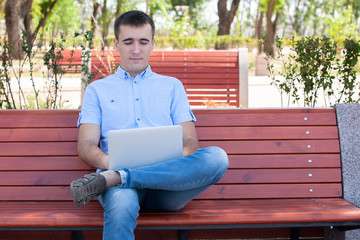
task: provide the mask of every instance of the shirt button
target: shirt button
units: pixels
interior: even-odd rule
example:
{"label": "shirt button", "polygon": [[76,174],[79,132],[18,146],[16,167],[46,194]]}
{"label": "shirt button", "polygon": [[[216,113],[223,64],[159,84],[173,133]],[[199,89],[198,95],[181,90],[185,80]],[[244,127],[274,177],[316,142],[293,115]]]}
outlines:
{"label": "shirt button", "polygon": [[137,101],[139,101],[139,98],[134,99]]}
{"label": "shirt button", "polygon": [[138,81],[134,81],[134,84],[138,83],[136,82]]}
{"label": "shirt button", "polygon": [[140,121],[140,118],[137,118],[137,121]]}

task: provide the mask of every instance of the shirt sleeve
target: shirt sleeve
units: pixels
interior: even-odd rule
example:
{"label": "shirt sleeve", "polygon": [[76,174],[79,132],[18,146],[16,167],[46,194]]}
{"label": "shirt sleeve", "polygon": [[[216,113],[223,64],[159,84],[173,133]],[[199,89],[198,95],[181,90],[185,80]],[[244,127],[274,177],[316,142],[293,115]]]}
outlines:
{"label": "shirt sleeve", "polygon": [[197,120],[196,119],[190,107],[190,105],[184,88],[181,82],[178,79],[173,90],[173,98],[171,106],[171,117],[174,125],[184,122],[191,121],[195,122]]}
{"label": "shirt sleeve", "polygon": [[77,126],[79,127],[81,123],[92,123],[101,126],[101,110],[98,96],[96,91],[92,85],[91,83],[90,85],[88,85],[85,92],[81,110],[79,117]]}

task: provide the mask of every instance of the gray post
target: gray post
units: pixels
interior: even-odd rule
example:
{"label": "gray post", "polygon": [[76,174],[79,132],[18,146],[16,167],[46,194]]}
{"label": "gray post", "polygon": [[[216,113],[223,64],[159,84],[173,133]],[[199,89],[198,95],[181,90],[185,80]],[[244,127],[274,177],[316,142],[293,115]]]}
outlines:
{"label": "gray post", "polygon": [[[343,183],[343,193],[344,199],[360,208],[360,104],[336,104],[335,106],[338,124],[340,143],[342,167]],[[326,232],[329,237],[324,239],[344,240],[343,239],[349,240],[360,239],[360,230],[355,230],[343,232],[340,232],[336,230],[326,229]]]}
{"label": "gray post", "polygon": [[248,70],[249,66],[248,55],[248,49],[246,48],[239,48],[238,51],[239,72],[239,107],[243,108],[247,108],[248,106]]}

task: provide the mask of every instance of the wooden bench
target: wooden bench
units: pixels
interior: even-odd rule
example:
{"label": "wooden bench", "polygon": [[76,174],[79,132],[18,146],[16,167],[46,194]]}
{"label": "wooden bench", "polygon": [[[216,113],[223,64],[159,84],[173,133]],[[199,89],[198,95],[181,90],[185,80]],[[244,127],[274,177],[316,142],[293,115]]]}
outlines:
{"label": "wooden bench", "polygon": [[81,73],[82,69],[81,70],[82,61],[81,56],[82,58],[82,50],[78,49],[74,50],[65,49],[67,50],[62,50],[61,53],[63,57],[59,62],[60,67],[63,69],[65,74],[68,73]]}
{"label": "wooden bench", "polygon": [[[149,59],[149,63],[153,71],[157,73],[178,78],[183,83],[189,99],[190,105],[194,107],[248,107],[248,56],[247,49],[240,49],[237,51],[220,50],[214,51],[153,51]],[[121,62],[121,60],[118,52],[114,50],[102,51],[92,51],[91,68],[91,72],[95,75],[93,80],[97,80],[105,77],[114,72]]]}
{"label": "wooden bench", "polygon": [[[360,226],[360,209],[343,199],[339,141],[335,110],[331,108],[319,109],[210,109],[193,110],[197,118],[196,126],[201,146],[219,146],[227,151],[230,161],[230,168],[219,183],[211,187],[186,206],[183,210],[176,212],[164,212],[142,211],[138,220],[136,239],[175,239],[238,238],[246,238],[323,239],[324,227],[334,226],[342,230],[356,228]],[[78,158],[76,147],[78,110],[1,110],[0,115],[0,219],[1,239],[82,239],[81,230],[86,239],[100,239],[103,221],[102,208],[96,199],[84,207],[77,207],[73,204],[69,187],[70,182],[94,170]]]}

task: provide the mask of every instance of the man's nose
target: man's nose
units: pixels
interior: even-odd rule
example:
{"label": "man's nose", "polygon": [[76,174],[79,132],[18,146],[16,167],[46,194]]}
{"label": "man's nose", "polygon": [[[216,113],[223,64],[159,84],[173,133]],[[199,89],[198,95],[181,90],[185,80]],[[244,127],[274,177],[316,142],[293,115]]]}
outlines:
{"label": "man's nose", "polygon": [[136,53],[140,53],[140,44],[137,42],[135,42],[133,52]]}

